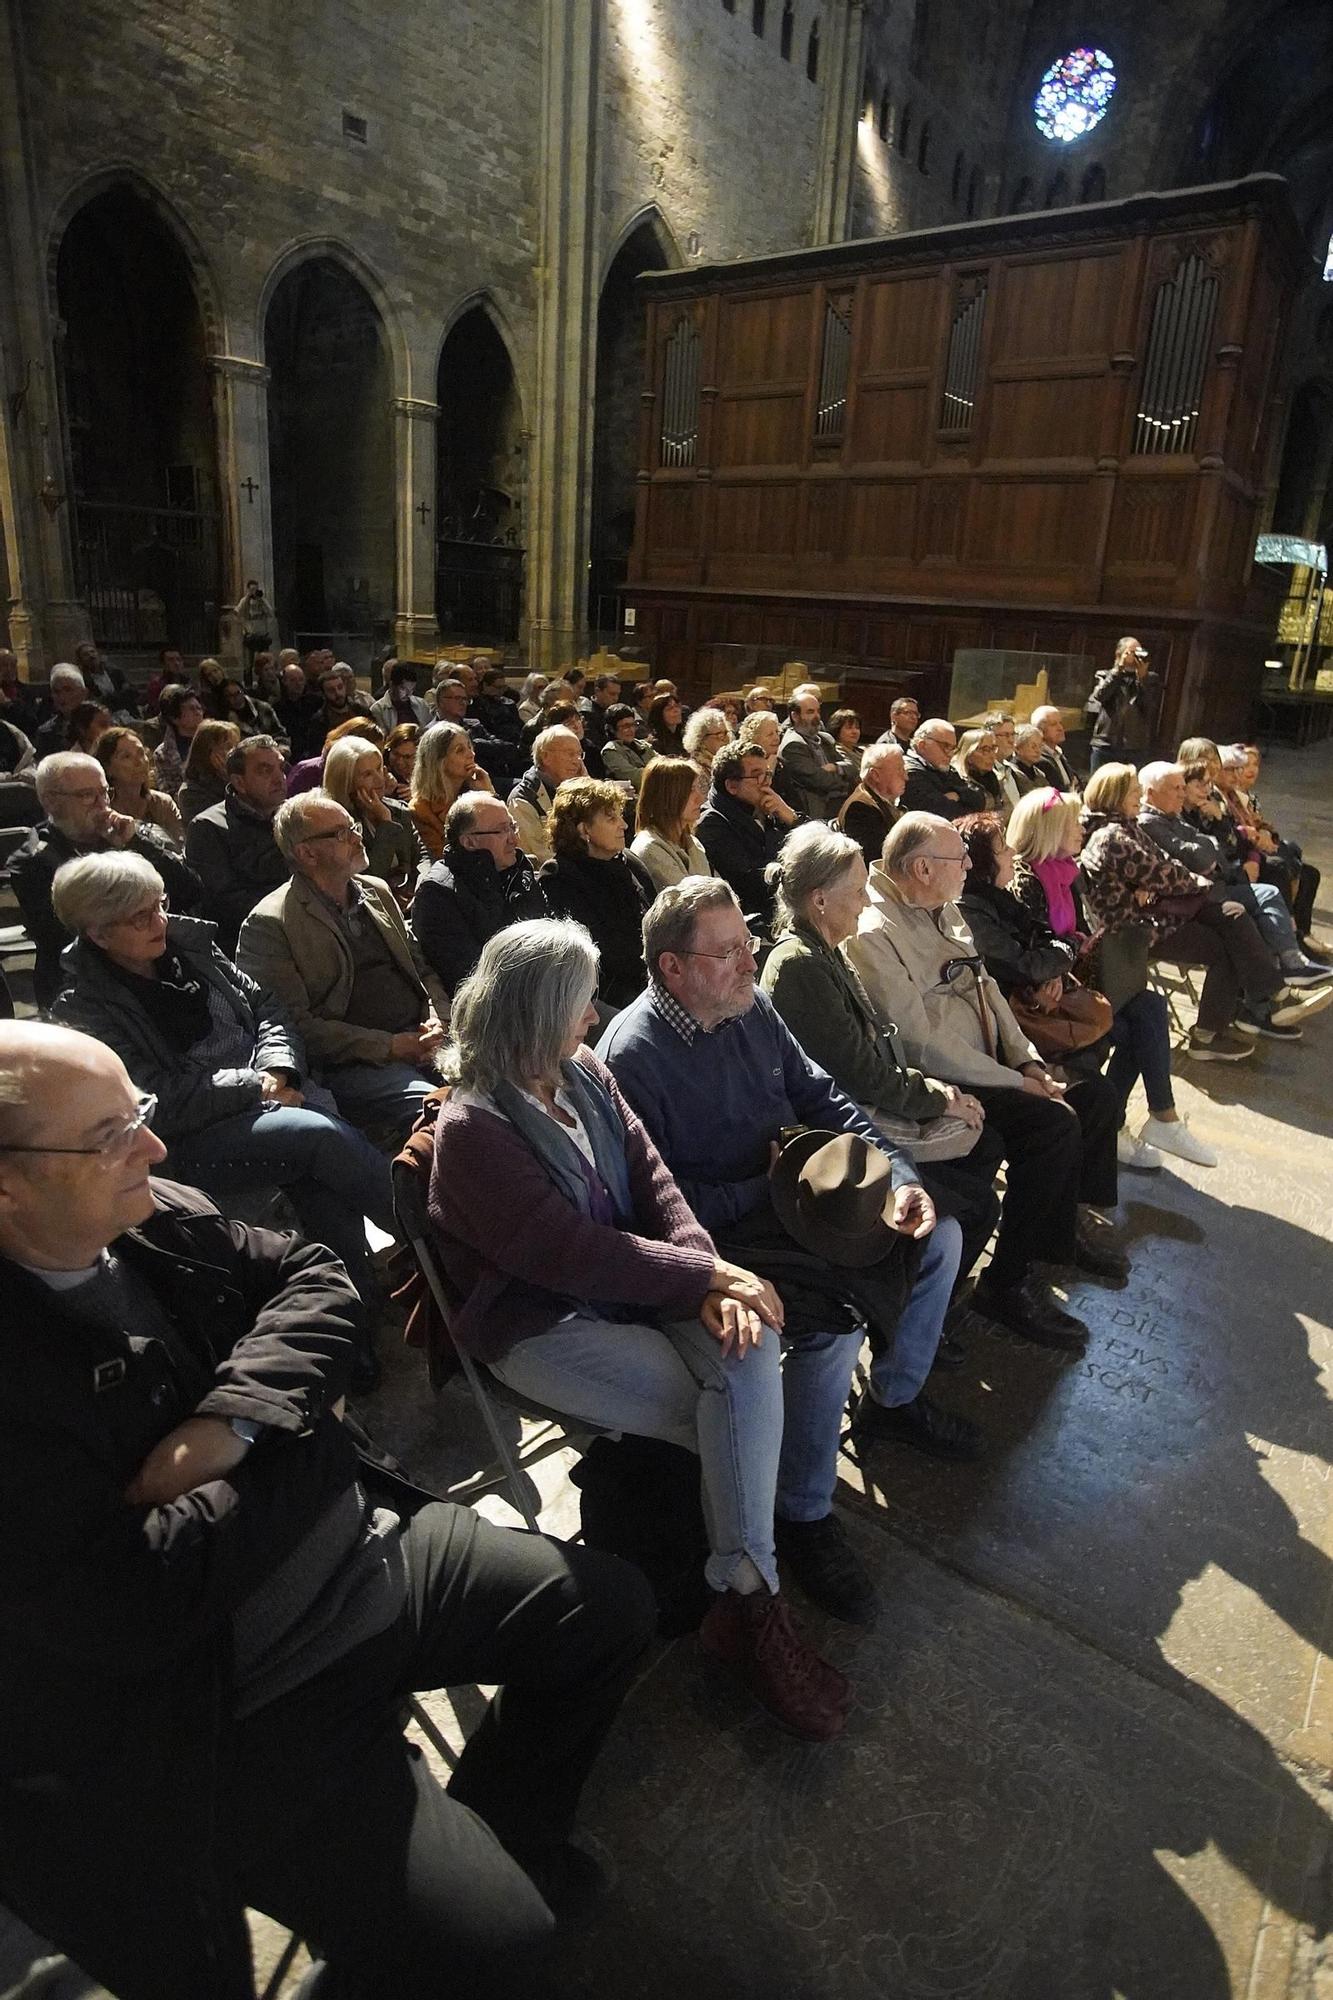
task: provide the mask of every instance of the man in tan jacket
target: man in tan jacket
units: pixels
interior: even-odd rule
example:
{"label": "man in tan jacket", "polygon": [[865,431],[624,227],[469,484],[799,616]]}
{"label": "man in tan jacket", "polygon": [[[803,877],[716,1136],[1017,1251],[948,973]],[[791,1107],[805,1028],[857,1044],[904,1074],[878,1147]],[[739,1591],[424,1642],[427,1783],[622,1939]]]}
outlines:
{"label": "man in tan jacket", "polygon": [[274,818],[274,836],[293,871],[292,880],[261,900],[242,924],[236,962],[278,999],[302,1037],[312,1063],[348,1119],[396,1146],[405,1138],[426,1095],[437,1083],[429,1059],[442,1038],[449,1005],[443,986],[422,960],[388,886],[364,873],[366,858],[358,829],[346,810],[321,789],[288,799]]}
{"label": "man in tan jacket", "polygon": [[869,903],[844,951],[880,1015],[895,1024],[907,1064],[970,1091],[984,1106],[987,1128],[1002,1137],[1008,1180],[995,1252],[973,1295],[978,1312],[1043,1345],[1078,1350],[1086,1342],[1087,1328],[1060,1306],[1050,1287],[1032,1272],[1036,1263],[1071,1265],[1115,1282],[1129,1270],[1123,1254],[1079,1219],[1078,1202],[1113,1205],[1116,1198],[1115,1139],[1117,1116],[1109,1086],[1096,1075],[1067,1086],[1052,1075],[1022,1030],[976,951],[972,936],[956,905],[969,864],[964,840],[948,819],[910,812],[892,830],[869,880]]}

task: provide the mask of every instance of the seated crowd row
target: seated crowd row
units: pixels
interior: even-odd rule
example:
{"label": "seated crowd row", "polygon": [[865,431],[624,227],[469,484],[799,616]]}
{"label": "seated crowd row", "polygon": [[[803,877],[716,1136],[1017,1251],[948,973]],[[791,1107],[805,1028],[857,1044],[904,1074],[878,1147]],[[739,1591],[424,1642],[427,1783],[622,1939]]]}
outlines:
{"label": "seated crowd row", "polygon": [[[652,1631],[651,1601],[616,1560],[492,1529],[463,1510],[396,1495],[352,1448],[341,1397],[374,1384],[378,1282],[364,1221],[397,1234],[389,1161],[423,1111],[435,1111],[428,1207],[454,1342],[518,1394],[592,1425],[681,1444],[699,1457],[710,1594],[699,1643],[792,1732],[823,1743],[846,1727],[852,1689],[792,1616],[784,1579],[834,1618],[869,1623],[879,1594],[833,1506],[844,1421],[864,1340],[871,1360],[851,1421],[857,1450],[910,1446],[945,1461],[976,1458],[985,1440],[927,1386],[962,1360],[967,1319],[1074,1354],[1089,1335],[1055,1288],[1073,1272],[1121,1285],[1129,1265],[1109,1223],[1121,1168],[1215,1160],[1174,1109],[1165,1003],[1147,984],[1152,958],[1208,967],[1193,1054],[1232,1059],[1333,999],[1323,949],[1308,935],[1318,877],[1257,812],[1249,762],[1195,741],[1174,765],[1101,763],[1080,796],[1058,739],[1016,773],[997,717],[981,754],[898,704],[888,739],[857,755],[822,725],[817,689],[799,689],[774,747],[772,712],[700,709],[634,779],[615,775],[616,702],[592,731],[546,721],[506,802],[470,768],[439,819],[439,858],[394,880],[369,865],[386,766],[359,727],[330,746],[312,787],[291,792],[280,743],[264,731],[230,745],[224,796],[191,820],[182,856],[164,830],[117,808],[100,758],[57,750],[36,766],[43,819],[14,869],[46,1022],[0,1024],[0,1266],[12,1312],[0,1456],[12,1501],[0,1649],[19,1697],[0,1805],[42,1786],[60,1802],[0,1868],[0,1894],[124,1995],[249,1989],[217,1983],[247,1900],[299,1926],[345,1992],[507,1989],[581,1875],[569,1837],[580,1786]],[[505,1684],[441,1798],[400,1737],[397,1712],[409,1692],[463,1679]],[[221,1224],[205,1202],[270,1185],[288,1192],[308,1243]],[[187,1831],[201,1797],[210,1829],[210,1898],[198,1894]],[[202,1663],[199,1711],[164,1701],[186,1658]],[[111,1746],[102,1741],[108,1676],[124,1719],[126,1676],[137,1697]],[[265,1806],[286,1777],[300,1806],[279,1829]],[[144,1808],[139,1842],[111,1841],[129,1798]],[[1141,1078],[1150,1121],[1134,1136],[1126,1107]],[[604,776],[582,768],[600,727]],[[626,851],[627,786],[640,832]]]}

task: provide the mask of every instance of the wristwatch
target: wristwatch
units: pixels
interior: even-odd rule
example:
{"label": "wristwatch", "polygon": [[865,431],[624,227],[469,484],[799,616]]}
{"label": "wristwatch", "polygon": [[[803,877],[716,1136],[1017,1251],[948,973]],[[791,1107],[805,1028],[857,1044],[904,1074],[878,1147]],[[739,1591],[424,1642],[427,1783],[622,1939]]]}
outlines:
{"label": "wristwatch", "polygon": [[233,1418],[228,1421],[234,1435],[249,1447],[259,1442],[265,1426],[252,1420]]}

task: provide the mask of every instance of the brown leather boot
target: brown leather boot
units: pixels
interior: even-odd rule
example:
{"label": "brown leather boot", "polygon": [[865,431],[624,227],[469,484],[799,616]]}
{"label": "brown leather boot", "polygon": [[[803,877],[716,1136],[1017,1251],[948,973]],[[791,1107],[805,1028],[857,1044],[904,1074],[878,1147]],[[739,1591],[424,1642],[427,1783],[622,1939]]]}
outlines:
{"label": "brown leather boot", "polygon": [[817,1655],[793,1623],[784,1598],[761,1591],[745,1595],[730,1591],[718,1596],[699,1627],[699,1644],[706,1654],[729,1667],[759,1703],[790,1732],[811,1741],[830,1741],[842,1731],[851,1691],[845,1676]]}

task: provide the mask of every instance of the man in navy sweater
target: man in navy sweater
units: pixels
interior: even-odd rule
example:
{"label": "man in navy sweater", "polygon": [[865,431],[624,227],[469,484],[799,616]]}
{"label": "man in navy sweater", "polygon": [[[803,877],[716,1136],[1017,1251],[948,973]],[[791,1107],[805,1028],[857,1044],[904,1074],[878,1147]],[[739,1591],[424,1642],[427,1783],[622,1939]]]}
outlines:
{"label": "man in navy sweater", "polygon": [[[793,1321],[789,1281],[807,1301],[822,1299],[828,1315],[788,1345],[784,1363],[785,1424],[775,1522],[779,1555],[816,1602],[835,1615],[867,1623],[876,1609],[874,1588],[832,1511],[842,1419],[860,1343],[851,1329],[861,1315],[875,1323],[877,1295],[894,1301],[872,1369],[871,1390],[854,1420],[861,1440],[896,1439],[945,1457],[976,1457],[981,1443],[973,1425],[930,1402],[921,1392],[937,1350],[962,1243],[957,1222],[939,1220],[908,1155],[894,1148],[827,1074],[807,1058],[756,983],[755,945],[733,891],[718,879],[695,877],[659,894],[643,923],[650,987],[612,1021],[598,1048],[700,1220],[719,1242],[744,1243],[753,1265],[776,1282]],[[772,1211],[769,1177],[787,1127],[857,1134],[889,1158],[895,1198],[890,1225],[922,1250],[902,1306],[900,1259],[884,1260],[898,1289],[875,1293],[877,1271],[851,1273],[797,1251]]]}

